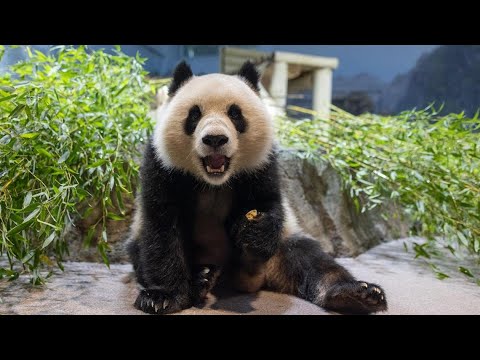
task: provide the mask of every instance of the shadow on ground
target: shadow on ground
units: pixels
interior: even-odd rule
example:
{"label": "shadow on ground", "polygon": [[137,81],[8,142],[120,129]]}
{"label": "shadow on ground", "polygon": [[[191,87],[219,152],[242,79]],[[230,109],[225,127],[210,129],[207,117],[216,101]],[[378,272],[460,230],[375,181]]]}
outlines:
{"label": "shadow on ground", "polygon": [[[480,287],[453,269],[449,278],[441,281],[437,279],[429,267],[418,260],[413,260],[413,254],[404,252],[404,242],[411,244],[414,239],[402,239],[383,244],[355,258],[341,258],[337,260],[348,268],[358,279],[380,284],[385,289],[390,309],[384,314],[480,314]],[[144,314],[132,307],[137,294],[135,282],[131,280],[131,265],[113,265],[108,270],[103,264],[93,263],[70,262],[65,264],[65,272],[56,274],[42,287],[32,287],[25,276],[13,282],[0,281],[0,314],[133,314],[137,315]],[[264,291],[254,294],[241,294],[226,290],[222,290],[215,295],[210,295],[205,305],[188,309],[180,313],[186,315],[203,315],[246,314],[250,315],[269,314],[282,315],[297,314],[325,315],[329,312],[296,297]]]}

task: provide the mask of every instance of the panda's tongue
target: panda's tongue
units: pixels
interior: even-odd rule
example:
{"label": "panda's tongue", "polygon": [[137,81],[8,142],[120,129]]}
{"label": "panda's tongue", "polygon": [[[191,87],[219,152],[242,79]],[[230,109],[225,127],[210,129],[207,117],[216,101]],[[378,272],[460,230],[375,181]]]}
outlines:
{"label": "panda's tongue", "polygon": [[225,166],[226,159],[224,155],[216,154],[215,154],[207,157],[207,165],[208,165],[213,169],[220,169],[224,164]]}

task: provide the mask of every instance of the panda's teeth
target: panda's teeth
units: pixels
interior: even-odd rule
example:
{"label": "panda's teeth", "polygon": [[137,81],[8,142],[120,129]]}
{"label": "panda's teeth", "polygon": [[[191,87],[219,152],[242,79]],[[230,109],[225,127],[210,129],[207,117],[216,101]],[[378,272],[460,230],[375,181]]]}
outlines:
{"label": "panda's teeth", "polygon": [[222,167],[219,169],[212,169],[208,164],[206,167],[207,172],[210,173],[222,173],[225,171],[225,167],[223,164]]}

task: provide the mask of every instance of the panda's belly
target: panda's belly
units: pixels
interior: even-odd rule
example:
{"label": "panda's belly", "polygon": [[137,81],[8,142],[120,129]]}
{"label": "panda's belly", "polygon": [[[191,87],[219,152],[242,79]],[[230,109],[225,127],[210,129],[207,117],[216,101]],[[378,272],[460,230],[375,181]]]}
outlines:
{"label": "panda's belly", "polygon": [[212,264],[220,266],[226,262],[229,254],[229,243],[225,227],[225,221],[230,211],[232,202],[232,193],[230,189],[226,188],[210,189],[200,191],[197,196],[193,234],[194,247],[195,251],[194,256],[196,264]]}

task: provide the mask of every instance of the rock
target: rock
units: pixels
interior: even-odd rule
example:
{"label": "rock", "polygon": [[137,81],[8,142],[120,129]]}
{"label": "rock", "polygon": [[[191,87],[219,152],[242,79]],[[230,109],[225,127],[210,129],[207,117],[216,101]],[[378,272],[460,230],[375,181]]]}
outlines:
{"label": "rock", "polygon": [[367,113],[373,113],[375,105],[373,100],[371,96],[365,91],[352,91],[342,96],[337,96],[332,99],[332,104],[346,111],[351,114],[355,115],[359,115]]}
{"label": "rock", "polygon": [[[97,249],[98,240],[101,236],[102,229],[100,225],[97,226],[91,241],[91,246],[85,246],[85,242],[90,226],[97,223],[101,216],[100,208],[95,208],[90,215],[85,219],[76,221],[74,226],[72,223],[67,229],[64,235],[69,247],[69,254],[64,257],[65,260],[70,261],[102,262],[103,261]],[[109,248],[108,255],[110,263],[128,263],[129,259],[126,251],[125,244],[128,237],[130,225],[135,205],[133,199],[125,196],[123,200],[125,207],[125,215],[123,220],[116,220],[108,219],[106,225]]]}
{"label": "rock", "polygon": [[[438,280],[429,266],[419,259],[414,259],[412,253],[406,253],[404,249],[404,241],[410,249],[413,241],[422,242],[418,237],[393,241],[379,246],[355,258],[341,258],[337,260],[346,267],[359,279],[379,284],[385,289],[390,309],[382,314],[480,314],[480,288],[471,280],[457,271],[458,260],[447,254],[441,263],[448,265],[450,278],[443,280]],[[57,270],[55,276],[51,277],[44,286],[33,287],[23,275],[15,281],[0,280],[0,314],[143,314],[132,306],[138,292],[130,276],[132,270],[131,265],[113,264],[109,269],[102,264],[74,262],[67,262],[63,273]],[[308,314],[323,315],[328,313],[323,309],[296,297],[261,290],[258,294],[225,294],[214,296],[210,295],[206,306],[202,308],[194,307],[179,313],[188,315],[227,314]]]}
{"label": "rock", "polygon": [[[342,188],[340,177],[337,173],[328,163],[321,161],[315,163],[300,158],[291,150],[280,150],[280,173],[283,186],[302,227],[320,241],[325,251],[336,256],[355,256],[384,241],[407,236],[409,228],[408,222],[394,217],[400,211],[391,204],[379,207],[373,211],[368,211],[362,214],[358,213],[348,195]],[[77,222],[75,226],[70,226],[66,233],[70,254],[64,258],[70,261],[80,261],[103,262],[96,248],[97,240],[101,235],[101,229],[99,225],[89,248],[83,245],[89,226],[98,222],[100,214],[100,209],[95,209],[87,219]],[[111,263],[128,263],[129,259],[125,249],[125,242],[128,237],[129,227],[134,209],[134,201],[130,198],[125,197],[123,201],[126,208],[125,220],[107,220],[108,243],[110,247],[108,254]],[[390,218],[387,222],[382,218],[381,214],[389,214]]]}
{"label": "rock", "polygon": [[[102,264],[83,262],[67,262],[63,273],[56,271],[55,275],[43,286],[34,287],[28,283],[28,277],[22,276],[14,282],[0,280],[0,314],[14,314],[45,315],[49,314],[62,315],[70,314],[79,315],[107,314],[130,315],[146,315],[135,309],[133,304],[138,293],[136,285],[132,278],[132,265],[112,264],[109,269]],[[328,314],[323,309],[296,297],[264,291],[257,294],[225,293],[219,298],[210,294],[205,308],[192,307],[180,313],[184,315],[260,314]]]}
{"label": "rock", "polygon": [[480,45],[442,45],[423,55],[419,58],[415,67],[408,72],[408,83],[394,110],[395,113],[416,108],[422,110],[433,103],[436,110],[442,108],[441,115],[464,112],[466,117],[473,117],[478,109],[478,101],[480,94]]}
{"label": "rock", "polygon": [[395,114],[399,113],[396,110],[400,101],[401,101],[407,91],[409,85],[410,79],[410,73],[404,74],[399,74],[392,80],[390,84],[386,85],[381,92],[377,102],[376,109],[375,113],[380,114]]}
{"label": "rock", "polygon": [[[435,250],[442,254],[441,257],[435,257],[430,260],[450,277],[443,280],[437,279],[432,269],[425,261],[420,258],[415,259],[412,249],[414,242],[421,244],[426,240],[417,237],[397,240],[380,245],[355,258],[341,258],[337,260],[354,274],[358,279],[380,284],[385,290],[388,300],[389,310],[384,314],[437,315],[455,314],[459,315],[480,314],[480,287],[475,283],[475,279],[467,277],[458,271],[459,265],[469,268],[478,279],[480,275],[477,259],[469,258],[462,254],[462,260],[453,256],[444,248],[437,246]],[[408,253],[405,248],[409,249]]]}
{"label": "rock", "polygon": [[[324,250],[329,253],[336,256],[355,256],[384,241],[407,236],[409,228],[408,222],[400,219],[399,211],[391,203],[362,214],[357,212],[347,193],[342,188],[342,183],[340,177],[330,164],[324,161],[313,162],[296,156],[295,152],[290,150],[280,150],[280,169],[283,185],[286,190],[287,196],[303,228],[321,242]],[[382,213],[391,215],[389,221],[385,221],[382,217]],[[393,215],[397,213],[397,219]]]}

